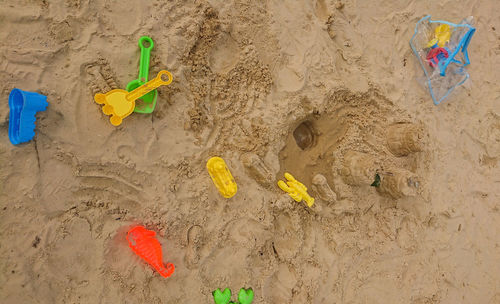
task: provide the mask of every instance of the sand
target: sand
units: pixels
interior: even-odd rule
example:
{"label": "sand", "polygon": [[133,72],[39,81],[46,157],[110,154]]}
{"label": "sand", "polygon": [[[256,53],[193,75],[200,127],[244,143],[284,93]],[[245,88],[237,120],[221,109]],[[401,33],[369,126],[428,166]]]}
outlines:
{"label": "sand", "polygon": [[[254,288],[256,303],[500,303],[500,85],[500,1],[333,1],[329,0],[271,1],[149,1],[27,0],[0,0],[0,253],[0,299],[4,303],[212,303],[211,292],[217,288]],[[454,22],[473,14],[477,30],[469,47],[471,80],[440,106],[434,106],[428,92],[416,80],[423,75],[408,44],[417,21],[425,15]],[[175,81],[169,86],[160,88],[156,110],[150,115],[133,113],[116,128],[93,100],[93,93],[124,87],[138,75],[139,50],[136,43],[141,35],[150,35],[155,43],[151,60],[150,78],[163,68],[172,72]],[[38,114],[35,140],[15,147],[8,140],[8,94],[13,87],[48,95],[49,109]],[[133,254],[125,240],[127,230],[137,223],[157,231],[165,260],[175,264],[175,274],[166,280]],[[238,184],[238,193],[229,200],[219,195],[204,166],[210,156],[223,156]],[[275,185],[288,171],[307,186],[316,202],[312,209],[291,199]],[[379,188],[369,186],[375,173],[382,179]]]}

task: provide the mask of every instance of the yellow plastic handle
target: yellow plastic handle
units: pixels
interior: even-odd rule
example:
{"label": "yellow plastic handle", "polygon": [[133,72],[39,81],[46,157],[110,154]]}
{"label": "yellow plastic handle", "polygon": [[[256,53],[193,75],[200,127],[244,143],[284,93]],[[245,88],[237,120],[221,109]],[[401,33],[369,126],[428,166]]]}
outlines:
{"label": "yellow plastic handle", "polygon": [[[163,85],[168,85],[172,82],[173,78],[170,72],[169,72],[165,70],[161,70],[155,78],[149,81],[143,85],[137,88],[130,92],[125,96],[127,100],[132,101],[134,101],[139,98],[143,96],[153,90]],[[168,76],[168,80],[163,80],[164,75]]]}

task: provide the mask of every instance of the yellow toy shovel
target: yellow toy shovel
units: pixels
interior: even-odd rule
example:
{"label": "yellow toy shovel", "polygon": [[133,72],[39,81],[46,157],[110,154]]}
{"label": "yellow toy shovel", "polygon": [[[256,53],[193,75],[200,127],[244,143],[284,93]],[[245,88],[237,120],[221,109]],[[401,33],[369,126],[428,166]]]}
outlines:
{"label": "yellow toy shovel", "polygon": [[[114,89],[104,94],[100,93],[96,94],[94,97],[95,102],[99,104],[105,104],[102,108],[103,113],[107,115],[111,115],[110,120],[111,124],[117,126],[121,124],[123,119],[131,114],[135,107],[135,100],[139,98],[162,85],[168,85],[172,82],[173,78],[170,72],[162,69],[155,78],[130,92],[120,89]],[[162,80],[167,77],[169,77],[166,80]]]}

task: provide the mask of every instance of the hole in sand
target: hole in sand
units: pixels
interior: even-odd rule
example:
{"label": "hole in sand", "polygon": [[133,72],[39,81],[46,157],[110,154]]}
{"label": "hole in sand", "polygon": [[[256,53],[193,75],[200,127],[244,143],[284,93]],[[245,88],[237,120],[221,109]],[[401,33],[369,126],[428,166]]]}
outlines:
{"label": "hole in sand", "polygon": [[311,121],[303,121],[293,132],[293,136],[299,148],[303,150],[313,147],[316,141],[316,136],[313,125]]}
{"label": "hole in sand", "polygon": [[214,47],[210,52],[209,56],[209,60],[210,66],[213,71],[217,73],[227,73],[234,68],[238,61],[239,57],[240,49],[237,42],[228,34],[224,34],[220,36],[220,37]]}
{"label": "hole in sand", "polygon": [[284,172],[289,172],[302,182],[310,185],[313,176],[319,173],[329,177],[331,173],[329,162],[331,161],[331,153],[337,149],[339,141],[343,138],[349,125],[345,120],[343,116],[336,113],[327,113],[327,114],[316,116],[309,116],[299,121],[298,125],[291,129],[287,137],[285,146],[279,155],[281,168],[279,177],[283,176]]}

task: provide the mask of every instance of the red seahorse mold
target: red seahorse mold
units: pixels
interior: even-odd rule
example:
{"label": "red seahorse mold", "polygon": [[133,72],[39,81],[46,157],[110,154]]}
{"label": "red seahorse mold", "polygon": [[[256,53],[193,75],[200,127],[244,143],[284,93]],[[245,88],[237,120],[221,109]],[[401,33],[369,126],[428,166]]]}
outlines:
{"label": "red seahorse mold", "polygon": [[174,272],[175,266],[171,263],[167,263],[164,265],[162,261],[162,249],[159,241],[155,238],[156,232],[149,230],[142,226],[136,226],[128,231],[127,238],[130,247],[137,255],[143,259],[149,264],[164,277],[166,278],[172,275]]}

